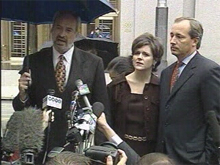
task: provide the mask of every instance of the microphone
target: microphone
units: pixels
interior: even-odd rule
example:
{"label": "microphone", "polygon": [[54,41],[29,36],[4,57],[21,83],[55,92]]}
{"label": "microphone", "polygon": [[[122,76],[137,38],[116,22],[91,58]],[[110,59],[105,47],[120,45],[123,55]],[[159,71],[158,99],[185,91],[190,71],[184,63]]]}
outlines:
{"label": "microphone", "polygon": [[72,100],[70,106],[70,110],[71,112],[76,110],[77,106],[77,100],[79,96],[79,91],[76,90],[72,92]]}
{"label": "microphone", "polygon": [[97,118],[99,117],[104,110],[104,106],[103,104],[99,102],[95,102],[92,107],[92,110],[87,110],[89,109],[78,111],[77,109],[77,113],[76,113],[74,126],[70,129],[68,131],[66,138],[67,141],[71,143],[75,143],[77,145],[76,148],[76,152],[79,153],[83,154],[84,150],[92,145],[95,131]]}
{"label": "microphone", "polygon": [[27,164],[34,164],[34,157],[36,157],[38,153],[42,150],[43,144],[44,134],[42,118],[42,112],[41,110],[37,110],[32,107],[28,107],[30,108],[26,108],[22,111],[18,111],[14,112],[7,123],[5,132],[2,139],[2,149],[7,153],[18,153],[21,160],[23,162]]}
{"label": "microphone", "polygon": [[104,110],[104,106],[103,104],[99,102],[95,102],[92,107],[92,111],[88,110],[83,111],[82,113],[78,115],[76,121],[77,119],[77,121],[74,126],[81,130],[83,130],[91,132],[93,135],[95,130],[96,125],[96,121],[97,119],[101,114]]}
{"label": "microphone", "polygon": [[68,128],[71,128],[73,126],[74,122],[75,115],[77,106],[77,100],[79,96],[79,91],[76,90],[72,92],[72,100],[70,106],[70,112],[66,112],[69,114],[67,115],[68,121]]}
{"label": "microphone", "polygon": [[52,108],[61,109],[62,109],[62,99],[54,96],[55,92],[55,90],[53,89],[48,89],[48,95],[43,98],[43,102],[42,107],[43,111],[44,109],[48,109],[48,110]]}
{"label": "microphone", "polygon": [[76,85],[79,92],[81,96],[82,96],[86,106],[87,107],[91,110],[91,106],[92,107],[86,95],[87,94],[91,93],[90,92],[88,87],[87,84],[83,84],[82,80],[80,79],[79,79],[75,81],[75,85]]}
{"label": "microphone", "polygon": [[93,112],[97,118],[99,118],[104,110],[104,105],[100,102],[95,102],[92,107]]}
{"label": "microphone", "polygon": [[[45,110],[45,109],[48,110],[58,109],[62,109],[62,99],[54,96],[55,94],[55,90],[53,89],[48,89],[47,93],[48,93],[43,99],[42,109]],[[42,164],[44,164],[45,163],[48,151],[48,148],[50,136],[51,124],[52,121],[51,120],[53,113],[52,115],[52,111],[49,115],[49,120],[46,135],[47,133],[47,137],[45,151]]]}
{"label": "microphone", "polygon": [[97,118],[99,118],[101,114],[104,110],[104,105],[100,102],[95,102],[92,107],[92,113],[90,113],[91,119],[92,119],[90,123],[90,132],[94,134],[95,131]]}

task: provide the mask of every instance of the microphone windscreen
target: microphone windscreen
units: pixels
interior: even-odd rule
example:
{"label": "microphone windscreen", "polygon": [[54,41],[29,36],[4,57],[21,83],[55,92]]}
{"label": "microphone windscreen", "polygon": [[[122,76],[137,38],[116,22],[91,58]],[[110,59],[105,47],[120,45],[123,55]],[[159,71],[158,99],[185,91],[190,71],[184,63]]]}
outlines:
{"label": "microphone windscreen", "polygon": [[18,150],[21,152],[25,149],[33,149],[38,153],[42,150],[44,135],[43,125],[42,120],[42,111],[40,110],[36,110],[35,108],[29,107],[31,108],[26,108],[22,111],[18,111],[14,112],[7,124],[6,127],[6,131],[3,137],[2,142],[3,150],[12,151]]}
{"label": "microphone windscreen", "polygon": [[218,146],[216,147],[220,147],[220,126],[218,121],[216,115],[215,111],[211,110],[212,111],[208,111],[206,114],[206,118],[211,128],[210,128],[212,132],[212,136],[214,143]]}
{"label": "microphone windscreen", "polygon": [[98,119],[104,110],[104,105],[100,102],[95,102],[92,107],[93,112],[96,116]]}
{"label": "microphone windscreen", "polygon": [[21,122],[20,122],[22,119],[22,113],[19,111],[17,111],[13,113],[10,118],[6,125],[6,129],[3,136],[2,141],[2,150],[9,152],[13,152],[19,149],[19,128],[21,128]]}

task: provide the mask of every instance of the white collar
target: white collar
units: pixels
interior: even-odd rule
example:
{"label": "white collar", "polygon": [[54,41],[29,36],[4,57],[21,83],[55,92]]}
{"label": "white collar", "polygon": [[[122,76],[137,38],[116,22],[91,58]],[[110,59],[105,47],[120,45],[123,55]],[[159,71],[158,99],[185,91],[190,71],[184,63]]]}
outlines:
{"label": "white collar", "polygon": [[183,63],[186,65],[189,63],[192,58],[196,55],[197,51],[194,51],[193,53],[182,60],[182,64]]}
{"label": "white collar", "polygon": [[[73,53],[74,49],[74,46],[72,46],[68,51],[63,54],[64,58],[65,56],[65,60],[67,63],[71,63]],[[59,60],[59,56],[61,55],[53,46],[53,57],[55,60]]]}

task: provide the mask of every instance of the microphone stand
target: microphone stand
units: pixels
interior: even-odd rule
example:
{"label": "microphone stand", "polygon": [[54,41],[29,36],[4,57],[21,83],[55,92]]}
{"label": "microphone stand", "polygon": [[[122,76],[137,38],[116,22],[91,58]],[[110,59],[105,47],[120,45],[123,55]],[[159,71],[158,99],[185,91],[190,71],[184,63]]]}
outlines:
{"label": "microphone stand", "polygon": [[44,156],[42,163],[43,164],[45,164],[46,159],[48,152],[49,142],[49,138],[51,127],[51,117],[52,113],[51,115],[52,111],[49,115],[49,120],[47,129],[47,133],[45,134],[47,134],[46,138],[47,136],[46,142],[46,146]]}

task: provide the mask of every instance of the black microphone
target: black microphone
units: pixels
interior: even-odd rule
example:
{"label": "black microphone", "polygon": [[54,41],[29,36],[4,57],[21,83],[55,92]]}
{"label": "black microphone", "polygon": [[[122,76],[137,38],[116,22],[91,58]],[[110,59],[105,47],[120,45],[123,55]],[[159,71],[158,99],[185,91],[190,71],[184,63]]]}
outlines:
{"label": "black microphone", "polygon": [[75,85],[76,85],[78,90],[80,94],[83,98],[84,101],[87,108],[91,110],[91,106],[92,107],[86,95],[87,94],[91,93],[90,92],[88,87],[87,84],[83,84],[82,80],[80,79],[79,79],[75,81]]}
{"label": "black microphone", "polygon": [[34,164],[34,157],[37,157],[38,153],[42,150],[43,144],[44,134],[42,116],[42,111],[40,110],[36,110],[35,108],[29,107],[30,108],[26,108],[22,111],[18,111],[14,112],[7,123],[5,132],[2,139],[2,150],[8,153],[14,153],[18,150],[21,155],[20,156],[22,162],[26,164]]}
{"label": "black microphone", "polygon": [[93,113],[97,116],[95,117],[99,118],[104,110],[104,105],[100,102],[95,102],[92,107]]}

